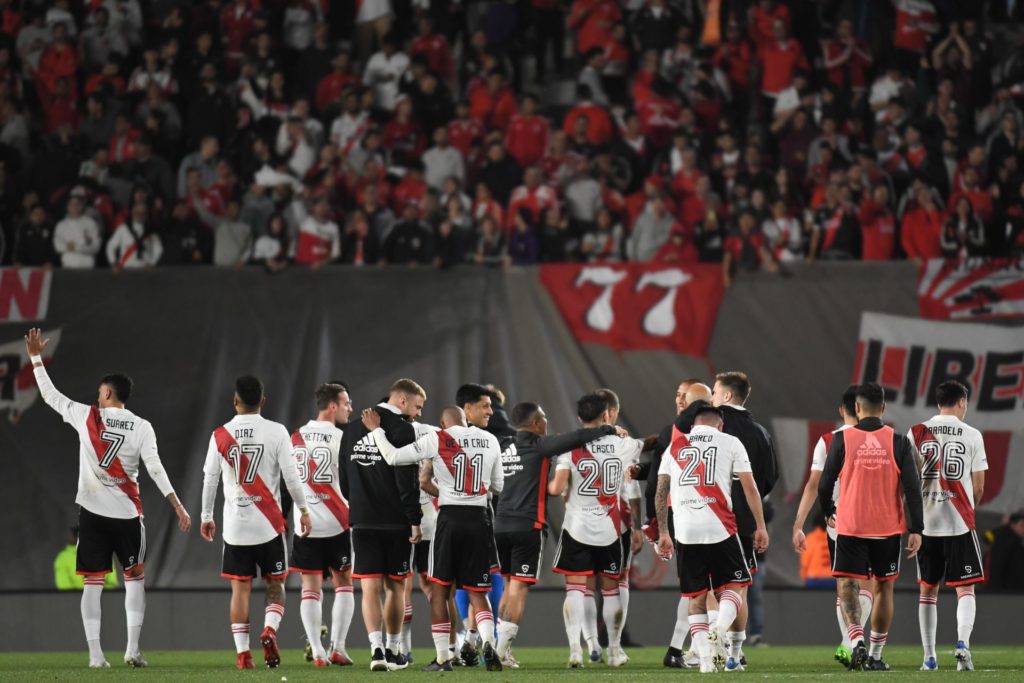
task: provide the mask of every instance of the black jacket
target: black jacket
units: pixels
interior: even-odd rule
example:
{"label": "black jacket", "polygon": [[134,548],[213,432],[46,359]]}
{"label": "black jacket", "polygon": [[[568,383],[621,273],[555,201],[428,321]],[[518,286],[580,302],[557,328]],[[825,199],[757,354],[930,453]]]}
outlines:
{"label": "black jacket", "polygon": [[[907,513],[908,532],[921,534],[924,527],[922,495],[917,463],[914,456],[914,448],[905,434],[894,433],[893,440],[894,451],[893,456],[899,470]],[[834,438],[829,448],[821,478],[818,487],[819,504],[826,517],[834,514],[836,507],[832,499],[835,484],[845,464],[845,438]],[[884,426],[880,418],[870,417],[861,420],[852,428],[864,431],[877,431]]]}
{"label": "black jacket", "polygon": [[504,475],[504,487],[498,502],[495,520],[495,532],[509,532],[524,531],[546,527],[544,508],[546,504],[548,471],[550,467],[550,458],[570,451],[604,436],[617,433],[612,425],[603,427],[582,429],[566,434],[540,436],[530,431],[517,431],[514,445],[503,451],[502,460]]}
{"label": "black jacket", "polygon": [[[723,432],[739,439],[744,446],[751,464],[752,473],[762,500],[772,491],[779,475],[778,461],[773,442],[768,432],[762,425],[755,421],[749,411],[735,406],[724,405],[719,407],[724,417]],[[738,478],[734,478],[732,489],[732,501],[739,535],[753,535],[756,525],[741,485]]]}
{"label": "black jacket", "polygon": [[[339,464],[342,494],[349,500],[351,527],[367,529],[407,529],[420,524],[422,513],[419,501],[418,465],[391,466],[384,461],[375,442],[360,420],[355,420],[345,425]],[[381,417],[381,425],[389,441],[398,449],[416,440],[413,426],[402,417],[380,404],[374,408]]]}
{"label": "black jacket", "polygon": [[989,557],[988,579],[985,585],[989,590],[1003,592],[1024,592],[1024,572],[1020,571],[1024,564],[1024,539],[1017,535],[1007,524],[994,531],[992,544]]}
{"label": "black jacket", "polygon": [[695,401],[675,418],[674,423],[667,426],[660,432],[651,455],[650,462],[641,466],[638,478],[646,479],[645,496],[645,506],[648,519],[656,518],[655,499],[657,484],[658,472],[664,451],[670,446],[673,426],[685,434],[692,431],[694,416],[700,407],[707,405],[707,401]]}

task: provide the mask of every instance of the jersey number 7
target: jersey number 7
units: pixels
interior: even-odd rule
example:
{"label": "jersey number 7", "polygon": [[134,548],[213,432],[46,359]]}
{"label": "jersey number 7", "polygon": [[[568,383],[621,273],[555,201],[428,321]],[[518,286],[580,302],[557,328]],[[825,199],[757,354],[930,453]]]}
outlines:
{"label": "jersey number 7", "polygon": [[[241,484],[251,484],[254,482],[258,472],[258,468],[263,455],[263,444],[248,444],[240,446],[236,444],[231,446],[228,451],[228,458],[234,468],[236,475],[236,483]],[[243,477],[240,471],[242,463],[242,458],[248,455],[248,463]]]}
{"label": "jersey number 7", "polygon": [[124,442],[125,438],[123,435],[113,432],[105,431],[100,434],[100,439],[108,444],[102,457],[98,465],[103,469],[107,469],[111,464],[119,451]]}

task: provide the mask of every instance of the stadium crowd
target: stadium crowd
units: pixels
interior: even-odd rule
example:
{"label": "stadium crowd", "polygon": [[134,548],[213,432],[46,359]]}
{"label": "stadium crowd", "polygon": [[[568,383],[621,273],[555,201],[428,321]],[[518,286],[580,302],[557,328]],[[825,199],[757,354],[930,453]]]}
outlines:
{"label": "stadium crowd", "polygon": [[724,271],[768,269],[796,260],[1000,256],[1024,254],[1024,40],[1024,3],[894,0],[890,2],[735,0],[195,0],[0,0],[0,263],[75,268],[260,263],[273,272],[293,264],[317,268],[327,263],[453,266],[606,260],[724,263]]}

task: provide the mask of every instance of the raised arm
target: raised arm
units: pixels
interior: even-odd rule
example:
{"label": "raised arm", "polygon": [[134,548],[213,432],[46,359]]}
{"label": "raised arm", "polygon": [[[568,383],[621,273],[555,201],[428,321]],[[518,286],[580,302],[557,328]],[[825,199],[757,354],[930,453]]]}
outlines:
{"label": "raised arm", "polygon": [[141,458],[149,475],[171,506],[178,518],[179,529],[183,532],[187,532],[191,527],[191,518],[179,500],[171,484],[160,459],[157,447],[155,433],[150,423],[144,422],[142,427],[143,433],[141,452]]}
{"label": "raised arm", "polygon": [[79,428],[85,424],[89,411],[89,406],[73,401],[58,391],[49,377],[42,360],[42,354],[49,342],[49,339],[42,339],[40,328],[31,328],[25,338],[26,347],[40,393],[45,403],[61,415],[65,422]]}

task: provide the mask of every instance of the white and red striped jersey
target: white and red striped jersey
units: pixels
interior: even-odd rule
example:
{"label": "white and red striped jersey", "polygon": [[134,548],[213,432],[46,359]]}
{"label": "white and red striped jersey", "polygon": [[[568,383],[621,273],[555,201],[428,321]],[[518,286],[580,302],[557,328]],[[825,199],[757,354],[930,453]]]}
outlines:
{"label": "white and red striped jersey", "polygon": [[[810,471],[823,472],[828,451],[835,435],[847,429],[851,426],[844,424],[837,429],[826,433],[821,436],[816,443],[813,451]],[[836,528],[827,525],[826,530],[829,537],[835,540],[837,536]],[[837,503],[839,496],[839,482],[837,481],[833,489],[832,500]]]}
{"label": "white and red striped jersey", "polygon": [[279,492],[282,476],[293,500],[304,500],[305,494],[300,482],[289,433],[283,425],[266,419],[258,414],[238,415],[212,433],[204,468],[205,477],[202,504],[202,521],[212,521],[217,478],[221,478],[224,490],[223,535],[225,542],[232,545],[256,545],[264,543],[285,531],[286,523],[282,513]]}
{"label": "white and red striped jersey", "polygon": [[386,460],[393,465],[406,465],[430,459],[433,465],[433,472],[439,491],[438,500],[440,507],[451,505],[487,507],[490,490],[499,494],[503,487],[503,473],[499,443],[493,435],[476,427],[455,426],[436,431],[430,430],[418,436],[416,441],[396,450],[388,441],[382,429],[378,428],[372,433],[379,450]]}
{"label": "white and red striped jersey", "polygon": [[[439,510],[439,503],[437,498],[420,489],[420,503],[422,516],[420,526],[422,541],[431,541],[436,525],[436,521]],[[412,424],[417,437],[421,436],[430,431],[437,431],[438,427],[433,426],[414,421]],[[423,468],[428,466],[426,461],[421,462],[421,473]]]}
{"label": "white and red striped jersey", "polygon": [[320,262],[326,259],[335,260],[341,255],[341,240],[340,231],[337,224],[330,220],[321,222],[314,217],[309,215],[301,224],[295,249],[295,261],[300,264],[309,265]]}
{"label": "white and red striped jersey", "polygon": [[92,513],[109,518],[129,519],[141,516],[143,512],[138,483],[139,462],[144,463],[149,474],[165,497],[174,492],[159,457],[154,430],[149,422],[122,408],[100,408],[73,401],[59,392],[52,383],[44,367],[34,367],[34,374],[43,400],[78,432],[80,440],[78,489],[76,503]]}
{"label": "white and red striped jersey", "polygon": [[[309,512],[313,529],[309,537],[324,538],[339,535],[349,528],[349,513],[348,502],[341,493],[339,471],[339,453],[343,432],[331,422],[312,420],[292,434],[291,443],[300,482],[305,494],[304,500]],[[293,520],[300,517],[300,501],[294,500]]]}
{"label": "white and red striped jersey", "polygon": [[669,476],[674,528],[677,541],[683,544],[713,544],[725,540],[738,532],[730,495],[734,473],[751,472],[751,466],[745,449],[739,439],[706,425],[697,425],[686,435],[673,428],[672,443],[663,455],[658,474]]}
{"label": "white and red striped jersey", "polygon": [[633,518],[632,511],[629,501],[634,500],[638,500],[643,496],[639,484],[636,480],[630,479],[623,482],[620,489],[619,498],[620,521],[619,528],[619,533],[623,534],[631,530]]}
{"label": "white and red striped jersey", "polygon": [[989,469],[982,434],[953,415],[936,415],[925,422],[915,425],[908,432],[921,473],[924,516],[924,536],[954,536],[964,534],[975,529],[975,505],[972,473]]}
{"label": "white and red striped jersey", "polygon": [[570,475],[563,528],[572,538],[581,543],[594,546],[606,546],[618,540],[621,534],[621,519],[620,496],[625,468],[637,462],[644,442],[633,438],[610,435],[600,438],[570,452],[557,456],[556,470],[568,470]]}

